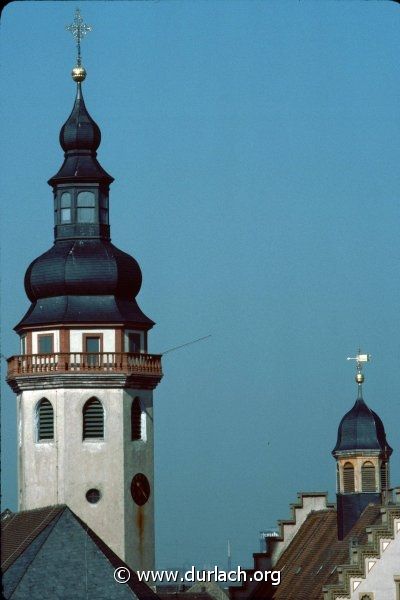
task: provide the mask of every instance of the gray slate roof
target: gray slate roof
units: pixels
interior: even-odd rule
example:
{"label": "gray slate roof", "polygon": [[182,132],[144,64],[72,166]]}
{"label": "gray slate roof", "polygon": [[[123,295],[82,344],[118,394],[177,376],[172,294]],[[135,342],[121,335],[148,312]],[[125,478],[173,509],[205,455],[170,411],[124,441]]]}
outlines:
{"label": "gray slate roof", "polygon": [[119,584],[114,579],[114,571],[116,567],[127,565],[89,528],[66,506],[55,506],[17,513],[3,512],[1,524],[2,536],[2,551],[1,555],[3,598],[13,600],[122,600],[126,599],[149,600],[157,600],[157,596],[146,584],[139,582],[137,574],[130,570],[131,577],[127,584]]}

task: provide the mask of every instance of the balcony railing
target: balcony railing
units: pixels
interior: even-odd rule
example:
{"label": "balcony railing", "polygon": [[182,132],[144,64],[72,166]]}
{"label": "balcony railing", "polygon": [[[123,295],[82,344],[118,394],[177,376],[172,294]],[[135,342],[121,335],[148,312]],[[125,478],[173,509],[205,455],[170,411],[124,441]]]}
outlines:
{"label": "balcony railing", "polygon": [[8,380],[21,376],[25,376],[59,373],[63,374],[108,373],[137,374],[162,377],[161,355],[154,355],[138,353],[116,353],[112,352],[90,353],[75,352],[77,353],[62,353],[23,355],[12,356],[8,360]]}

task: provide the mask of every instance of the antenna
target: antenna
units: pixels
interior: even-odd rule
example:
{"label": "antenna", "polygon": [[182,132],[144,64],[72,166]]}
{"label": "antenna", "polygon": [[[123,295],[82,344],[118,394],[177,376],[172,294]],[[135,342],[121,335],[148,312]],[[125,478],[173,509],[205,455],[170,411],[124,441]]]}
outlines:
{"label": "antenna", "polygon": [[230,541],[228,538],[227,545],[227,562],[228,572],[231,571],[232,567],[231,556],[231,548]]}
{"label": "antenna", "polygon": [[183,344],[169,349],[161,353],[163,355],[172,352],[176,350],[187,346],[193,344],[211,337],[211,333],[207,335],[202,337]]}

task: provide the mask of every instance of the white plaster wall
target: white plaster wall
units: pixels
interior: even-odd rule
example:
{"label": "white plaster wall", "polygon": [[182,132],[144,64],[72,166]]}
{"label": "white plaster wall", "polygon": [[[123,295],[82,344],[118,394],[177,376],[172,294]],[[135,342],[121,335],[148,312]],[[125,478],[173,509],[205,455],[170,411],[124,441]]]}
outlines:
{"label": "white plaster wall", "polygon": [[[63,420],[60,424],[60,436],[64,441],[60,446],[59,497],[110,546],[119,556],[124,557],[124,512],[122,491],[123,487],[123,462],[124,448],[122,442],[122,389],[74,389],[72,390],[59,390],[63,407]],[[104,441],[82,440],[82,412],[85,402],[95,395],[102,403],[104,411]],[[92,488],[100,489],[101,499],[97,504],[90,504],[86,499],[86,492]]]}
{"label": "white plaster wall", "polygon": [[351,595],[351,600],[359,600],[363,593],[373,592],[373,596],[374,600],[396,600],[395,576],[400,576],[400,529],[395,536],[394,540],[392,540],[384,551],[381,550],[381,557],[367,574],[366,577]]}
{"label": "white plaster wall", "polygon": [[52,404],[56,421],[57,415],[56,399],[53,392],[40,390],[33,392],[25,392],[17,398],[18,444],[18,453],[19,509],[23,510],[58,504],[57,487],[57,447],[55,442],[41,441],[36,443],[36,408],[40,399],[46,397]]}
{"label": "white plaster wall", "polygon": [[[125,513],[126,525],[125,529],[126,537],[126,562],[134,569],[153,570],[155,565],[154,516],[154,450],[153,427],[153,395],[151,390],[138,390],[130,389],[124,391],[124,441],[126,449],[125,458]],[[141,440],[131,440],[131,422],[130,418],[132,401],[136,395],[140,398],[143,412],[142,421],[146,419],[146,438]],[[132,499],[130,488],[132,479],[136,473],[144,473],[149,480],[151,491],[148,502],[141,507],[137,506]]]}
{"label": "white plaster wall", "polygon": [[37,354],[38,352],[38,334],[53,334],[54,336],[54,350],[53,348],[54,353],[60,352],[60,337],[59,330],[41,330],[43,331],[36,332],[32,332],[32,354]]}
{"label": "white plaster wall", "polygon": [[83,343],[83,334],[103,334],[103,352],[115,352],[115,329],[70,329],[70,352],[84,352]]}
{"label": "white plaster wall", "polygon": [[[124,559],[124,501],[123,497],[124,477],[122,406],[122,390],[86,389],[77,389],[71,390],[59,389],[42,391],[23,392],[21,406],[23,417],[23,425],[21,455],[21,509],[30,509],[55,504],[66,504],[85,522],[120,556]],[[92,396],[97,396],[103,405],[105,414],[105,434],[104,441],[82,441],[82,409],[85,402]],[[55,413],[55,442],[35,442],[35,407],[38,400],[45,395],[52,402]],[[101,500],[96,504],[90,504],[85,497],[86,492],[93,487],[99,489],[102,495]]]}
{"label": "white plaster wall", "polygon": [[[56,504],[66,504],[110,546],[114,552],[134,568],[154,569],[154,470],[152,392],[147,390],[125,390],[121,389],[57,389],[24,391],[18,399],[20,511]],[[82,408],[86,401],[94,395],[102,402],[104,410],[104,441],[82,441]],[[36,442],[36,405],[44,396],[52,403],[55,417],[55,441]],[[131,400],[138,395],[146,414],[146,440],[131,441]],[[138,472],[144,473],[149,480],[151,488],[150,500],[142,507],[138,507],[133,501],[130,490],[132,478]],[[101,501],[91,505],[86,499],[86,492],[92,488],[100,489]]]}

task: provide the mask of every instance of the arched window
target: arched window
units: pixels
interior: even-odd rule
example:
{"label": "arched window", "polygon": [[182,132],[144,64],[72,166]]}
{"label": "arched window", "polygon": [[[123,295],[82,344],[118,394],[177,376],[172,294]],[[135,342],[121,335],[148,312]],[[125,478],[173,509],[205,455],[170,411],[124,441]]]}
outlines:
{"label": "arched window", "polygon": [[337,462],[336,469],[336,489],[339,494],[340,492],[340,472],[339,465]]}
{"label": "arched window", "polygon": [[37,441],[46,440],[54,440],[54,413],[52,405],[48,399],[42,398],[39,402],[37,408]]}
{"label": "arched window", "polygon": [[93,397],[86,402],[83,408],[83,440],[92,439],[104,439],[104,411],[101,403],[97,398]]}
{"label": "arched window", "polygon": [[355,491],[354,474],[354,468],[352,464],[353,463],[348,462],[344,464],[343,471],[343,492],[346,493],[352,493]]}
{"label": "arched window", "polygon": [[368,461],[363,463],[361,470],[362,490],[364,492],[375,492],[376,490],[375,468],[373,463]]}
{"label": "arched window", "polygon": [[135,397],[131,405],[131,440],[142,440],[142,409],[140,399],[137,397]]}

